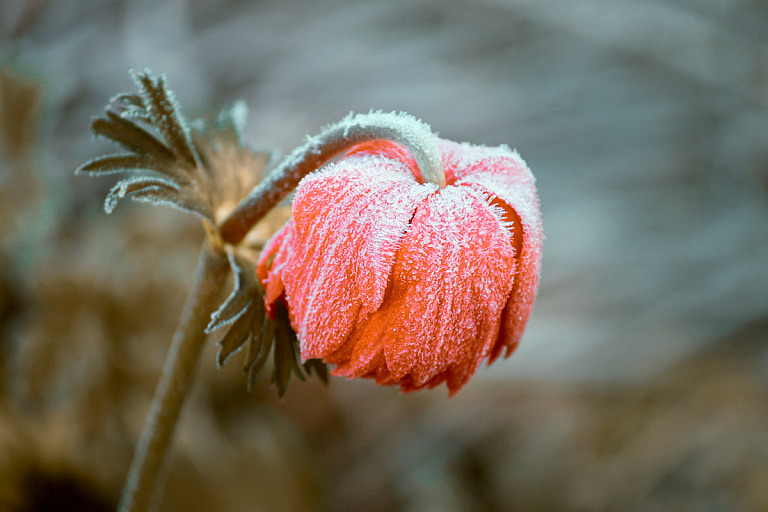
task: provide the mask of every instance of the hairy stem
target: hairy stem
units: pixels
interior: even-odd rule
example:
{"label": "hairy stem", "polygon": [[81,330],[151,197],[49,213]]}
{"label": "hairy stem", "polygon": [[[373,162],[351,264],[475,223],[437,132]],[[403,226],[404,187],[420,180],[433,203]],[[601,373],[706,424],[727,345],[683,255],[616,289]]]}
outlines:
{"label": "hairy stem", "polygon": [[446,184],[442,162],[436,139],[429,126],[409,115],[403,114],[371,113],[347,118],[338,123],[326,127],[319,135],[309,138],[306,143],[297,148],[280,163],[238,206],[219,227],[220,236],[226,243],[237,244],[242,240],[255,223],[294,189],[302,178],[344,151],[362,142],[373,140],[390,140],[403,145],[414,155],[424,181],[435,183],[442,189]]}
{"label": "hairy stem", "polygon": [[205,329],[211,314],[216,308],[230,268],[226,255],[222,252],[211,248],[207,242],[203,248],[194,284],[184,308],[179,327],[173,339],[154,398],[129,471],[119,509],[120,512],[144,512],[148,510],[155,493],[155,487],[181,411],[196,374],[197,364],[206,339]]}

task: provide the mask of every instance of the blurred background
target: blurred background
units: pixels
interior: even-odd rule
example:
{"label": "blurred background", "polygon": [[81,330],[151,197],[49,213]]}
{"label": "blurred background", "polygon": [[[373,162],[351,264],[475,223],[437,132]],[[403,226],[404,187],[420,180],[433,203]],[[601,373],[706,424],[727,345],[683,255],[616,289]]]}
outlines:
{"label": "blurred background", "polygon": [[546,236],[540,294],[521,347],[512,358],[482,369],[451,401],[443,388],[408,395],[364,381],[294,382],[282,401],[265,382],[249,395],[239,361],[217,370],[212,339],[179,431],[170,462],[162,511],[766,511],[768,501],[768,3],[756,0],[427,0],[384,1],[86,0],[3,0],[0,4],[0,511],[113,510],[193,273],[203,235],[197,220],[176,211],[125,202],[109,217],[102,212],[103,197],[115,180],[73,176],[75,167],[114,148],[90,136],[89,123],[115,93],[134,91],[128,68],[166,73],[187,117],[208,117],[239,98],[251,107],[246,139],[253,147],[290,151],[307,135],[353,111],[404,110],[422,119],[447,139],[516,147],[537,176]]}

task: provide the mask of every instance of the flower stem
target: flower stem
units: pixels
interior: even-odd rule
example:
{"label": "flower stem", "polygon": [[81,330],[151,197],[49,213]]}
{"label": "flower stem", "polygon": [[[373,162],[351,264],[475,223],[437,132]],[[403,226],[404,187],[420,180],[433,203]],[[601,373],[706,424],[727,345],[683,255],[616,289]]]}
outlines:
{"label": "flower stem", "polygon": [[338,123],[326,127],[319,135],[309,138],[306,143],[298,147],[279,164],[219,226],[221,237],[226,243],[237,244],[242,240],[255,223],[294,189],[305,175],[321,166],[342,152],[362,142],[373,140],[390,140],[403,145],[414,155],[424,181],[435,183],[441,188],[445,187],[446,182],[440,154],[435,136],[428,125],[407,114],[381,113],[375,112],[348,117]]}
{"label": "flower stem", "polygon": [[129,471],[119,509],[120,512],[144,512],[148,510],[155,493],[155,487],[179,417],[187,395],[193,383],[198,361],[206,339],[205,328],[218,304],[220,293],[230,269],[226,255],[221,251],[213,248],[206,242],[203,247],[194,284],[184,308],[179,327],[173,339],[154,398]]}

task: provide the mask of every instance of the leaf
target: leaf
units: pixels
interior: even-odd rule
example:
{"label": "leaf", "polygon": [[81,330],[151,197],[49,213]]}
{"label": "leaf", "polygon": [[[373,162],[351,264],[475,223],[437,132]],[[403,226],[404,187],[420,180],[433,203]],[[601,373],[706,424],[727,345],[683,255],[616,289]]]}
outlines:
{"label": "leaf", "polygon": [[89,161],[84,164],[75,171],[78,174],[83,173],[92,175],[96,175],[120,173],[133,170],[151,170],[151,159],[145,156],[133,154],[117,154],[113,155],[108,155],[96,158]]}
{"label": "leaf", "polygon": [[[266,361],[273,346],[274,334],[274,324],[266,315],[261,330],[260,343],[252,342],[249,346],[249,352],[246,358],[246,364],[244,369],[248,374],[247,390],[250,392],[253,388],[265,365]],[[254,326],[254,332],[259,327]]]}
{"label": "leaf", "polygon": [[104,208],[107,213],[112,213],[119,200],[127,196],[151,187],[154,192],[164,188],[174,190],[178,193],[179,187],[175,182],[163,178],[155,177],[140,176],[122,180],[112,187],[105,200]]}
{"label": "leaf", "polygon": [[146,72],[134,74],[134,79],[141,91],[144,105],[148,111],[153,124],[159,131],[170,149],[175,155],[188,164],[197,168],[200,164],[200,160],[189,136],[189,131],[183,119],[179,113],[180,108],[171,91],[167,89],[163,76],[154,79]]}
{"label": "leaf", "polygon": [[292,373],[302,380],[307,379],[299,362],[298,340],[288,320],[288,314],[286,309],[282,302],[277,302],[275,310],[275,331],[274,354],[274,367],[272,377],[272,381],[276,386],[278,390],[278,394],[282,397],[287,389]]}
{"label": "leaf", "polygon": [[116,110],[120,117],[134,121],[137,120],[152,126],[152,119],[146,111],[142,109],[130,108]]}
{"label": "leaf", "polygon": [[139,109],[146,110],[142,97],[138,94],[134,93],[124,93],[114,96],[109,102],[109,104],[119,107],[131,107]]}
{"label": "leaf", "polygon": [[164,144],[148,131],[140,127],[131,121],[123,118],[110,111],[106,111],[106,118],[95,118],[90,125],[95,134],[104,137],[121,145],[126,149],[137,154],[149,155],[159,162],[174,161],[174,155]]}
{"label": "leaf", "polygon": [[197,150],[198,157],[200,161],[200,166],[199,168],[205,175],[210,177],[216,164],[211,160],[216,157],[216,152],[218,148],[214,147],[213,140],[204,133],[205,125],[203,124],[198,131],[197,129],[190,132],[190,137]]}
{"label": "leaf", "polygon": [[159,185],[147,187],[145,189],[134,191],[129,193],[130,199],[139,202],[145,202],[157,205],[162,205],[169,206],[182,211],[195,214],[205,219],[212,219],[212,213],[208,207],[199,197],[186,193],[183,189],[178,191]]}
{"label": "leaf", "polygon": [[231,135],[235,142],[242,146],[245,128],[248,115],[248,108],[244,101],[237,101],[229,107],[222,110],[217,117],[217,127],[220,132]]}
{"label": "leaf", "polygon": [[251,308],[243,312],[232,325],[222,339],[218,342],[219,350],[217,357],[217,362],[219,367],[223,366],[228,357],[242,347],[248,339],[253,327],[253,318],[256,310]]}
{"label": "leaf", "polygon": [[255,278],[255,269],[250,269],[251,265],[247,265],[248,271],[243,271],[244,262],[235,256],[232,251],[228,255],[231,268],[235,277],[235,285],[233,291],[222,305],[211,316],[211,320],[206,328],[206,332],[209,333],[237,320],[247,309],[253,306],[255,302],[263,302],[263,292],[257,278]]}
{"label": "leaf", "polygon": [[329,376],[327,364],[320,359],[313,359],[315,358],[307,360],[304,364],[303,362],[303,366],[308,376],[313,374],[323,382],[323,384],[327,385],[329,381]]}

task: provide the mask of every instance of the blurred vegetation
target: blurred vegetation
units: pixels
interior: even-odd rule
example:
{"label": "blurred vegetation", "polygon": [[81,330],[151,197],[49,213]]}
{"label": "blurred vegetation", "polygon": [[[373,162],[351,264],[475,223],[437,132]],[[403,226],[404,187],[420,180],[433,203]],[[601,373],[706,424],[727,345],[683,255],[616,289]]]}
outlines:
{"label": "blurred vegetation", "polygon": [[[254,146],[291,150],[305,135],[353,110],[407,110],[451,139],[516,146],[537,175],[547,236],[540,295],[520,352],[480,373],[451,401],[439,392],[405,395],[364,382],[294,383],[282,401],[261,381],[249,395],[238,365],[216,368],[213,342],[202,362],[200,380],[183,418],[170,465],[163,510],[208,511],[274,510],[465,511],[763,511],[768,509],[768,60],[768,5],[751,0],[577,1],[564,0],[355,2],[242,2],[231,0],[90,0],[77,2],[11,0],[0,3],[0,511],[113,510],[194,269],[202,234],[196,221],[173,211],[123,204],[108,218],[100,209],[110,182],[73,177],[73,170],[107,148],[89,138],[88,125],[114,93],[130,89],[128,67],[167,72],[187,113],[206,115],[241,97],[252,110],[247,138]],[[280,224],[277,218],[258,227],[264,240]]]}

